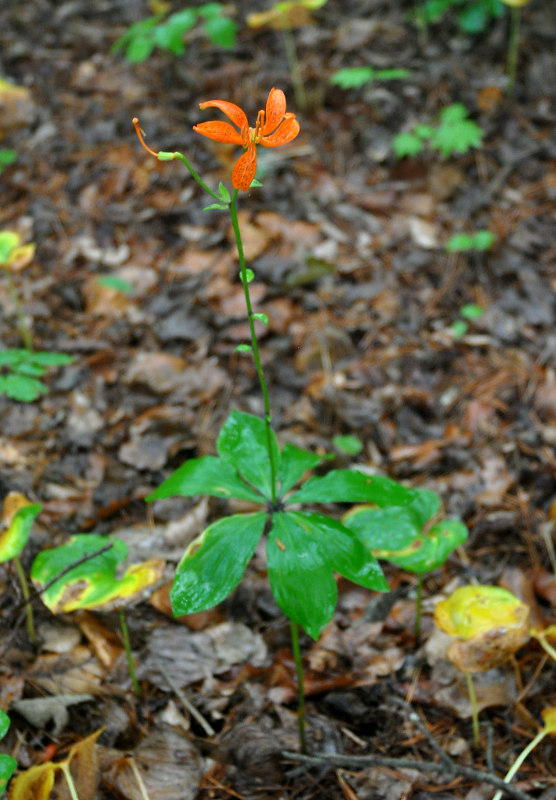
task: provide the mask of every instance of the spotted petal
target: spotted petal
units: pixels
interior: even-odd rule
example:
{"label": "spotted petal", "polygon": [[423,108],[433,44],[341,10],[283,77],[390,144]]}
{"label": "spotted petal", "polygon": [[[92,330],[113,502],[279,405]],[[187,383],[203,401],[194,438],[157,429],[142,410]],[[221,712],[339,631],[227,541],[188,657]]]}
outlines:
{"label": "spotted petal", "polygon": [[251,143],[249,147],[237,161],[232,174],[232,184],[234,188],[244,191],[248,190],[255,176],[257,162],[255,145]]}
{"label": "spotted petal", "polygon": [[299,122],[295,119],[295,115],[288,113],[282,122],[274,133],[268,136],[263,136],[261,139],[260,144],[266,147],[274,147],[282,145],[292,141],[298,134],[300,130]]}
{"label": "spotted petal", "polygon": [[217,141],[241,145],[243,144],[243,139],[239,132],[228,123],[221,121],[208,121],[194,126],[193,130],[200,134]]}
{"label": "spotted petal", "polygon": [[220,110],[238,127],[240,131],[247,130],[248,126],[248,121],[245,112],[237,105],[228,101],[222,100],[213,100],[200,103],[200,108],[203,109],[214,107]]}
{"label": "spotted petal", "polygon": [[269,94],[266,105],[265,124],[262,131],[263,136],[270,134],[278,127],[284,118],[286,111],[286,99],[283,91],[279,89],[273,88]]}

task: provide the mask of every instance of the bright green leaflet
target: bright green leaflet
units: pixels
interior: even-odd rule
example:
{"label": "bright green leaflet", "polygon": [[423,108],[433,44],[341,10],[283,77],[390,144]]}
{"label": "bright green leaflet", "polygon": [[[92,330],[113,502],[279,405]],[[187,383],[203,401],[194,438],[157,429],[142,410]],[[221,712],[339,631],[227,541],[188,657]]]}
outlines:
{"label": "bright green leaflet", "polygon": [[[17,767],[17,760],[8,754],[0,754],[0,795],[6,787],[8,781]],[[6,735],[10,725],[10,721],[9,717],[4,711],[0,710],[0,740]]]}
{"label": "bright green leaflet", "polygon": [[27,543],[32,525],[36,517],[42,509],[41,504],[30,504],[19,509],[13,516],[10,526],[5,530],[0,533],[0,563],[7,561],[12,559],[21,553]]}
{"label": "bright green leaflet", "polygon": [[[267,446],[267,432],[264,420],[249,414],[233,410],[221,429],[217,442],[217,450],[222,460],[231,465],[251,484],[259,489],[269,501],[272,496],[270,462]],[[275,465],[279,468],[280,462],[280,455],[277,441],[273,431],[271,437],[271,445],[273,452]]]}
{"label": "bright green leaflet", "polygon": [[226,598],[239,582],[263,532],[267,517],[265,511],[254,514],[228,516],[218,520],[210,526],[190,544],[176,570],[170,595],[174,615],[188,614],[207,609],[212,607]]}
{"label": "bright green leaflet", "polygon": [[338,572],[354,582],[374,590],[387,591],[388,587],[378,564],[374,559],[370,559],[358,537],[338,522],[323,515],[306,512],[280,512],[273,516],[273,524],[267,543],[268,574],[273,593],[278,605],[288,618],[299,624],[316,640],[323,628],[331,620],[337,601],[337,588],[333,571]]}

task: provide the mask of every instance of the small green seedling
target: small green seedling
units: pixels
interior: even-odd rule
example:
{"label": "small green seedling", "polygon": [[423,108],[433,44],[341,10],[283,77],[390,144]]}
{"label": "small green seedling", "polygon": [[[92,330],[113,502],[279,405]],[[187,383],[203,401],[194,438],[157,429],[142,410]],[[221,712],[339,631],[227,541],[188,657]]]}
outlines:
{"label": "small green seedling", "polygon": [[332,442],[335,448],[343,454],[354,456],[359,454],[363,448],[363,445],[360,439],[351,435],[338,435],[332,438]]}
{"label": "small green seedling", "polygon": [[457,103],[446,107],[440,112],[438,125],[434,126],[422,124],[417,125],[409,132],[401,133],[395,136],[393,142],[394,154],[399,158],[418,155],[427,143],[431,149],[439,151],[444,158],[454,154],[464,154],[472,147],[481,147],[483,131],[477,124],[468,119],[468,112],[463,104]]}
{"label": "small green seedling", "polygon": [[[7,754],[0,753],[0,795],[4,791],[9,780],[17,767],[17,762],[15,758]],[[9,717],[4,711],[0,710],[0,739],[4,738],[10,726],[10,721]]]}
{"label": "small green seedling", "polygon": [[62,366],[70,364],[74,361],[74,357],[61,353],[35,351],[24,349],[0,350],[0,394],[4,394],[11,399],[23,402],[33,402],[42,394],[46,394],[48,390],[45,384],[40,380],[46,373],[49,367]]}
{"label": "small green seedling", "polygon": [[191,30],[200,22],[204,32],[213,44],[230,50],[235,46],[236,32],[236,24],[227,14],[227,7],[217,2],[211,2],[198,6],[184,9],[167,16],[165,12],[155,14],[144,20],[135,23],[112,45],[112,52],[124,51],[126,59],[132,63],[143,63],[157,47],[179,57],[186,52],[185,34]]}
{"label": "small green seedling", "polygon": [[428,25],[440,22],[447,12],[454,12],[457,23],[461,31],[467,34],[476,34],[484,32],[492,20],[500,17],[505,13],[501,0],[426,0],[420,3],[413,13],[418,25],[427,29]]}
{"label": "small green seedling", "polygon": [[498,586],[467,585],[459,588],[436,606],[434,614],[435,623],[442,631],[456,638],[447,650],[447,658],[459,669],[465,673],[472,710],[474,744],[479,745],[479,726],[477,701],[471,675],[478,672],[485,672],[504,663],[529,639],[529,607],[507,590]]}
{"label": "small green seedling", "polygon": [[128,295],[132,295],[135,291],[134,287],[131,283],[116,275],[105,275],[99,277],[97,280],[98,284],[105,288],[111,289],[118,292]]}
{"label": "small green seedling", "polygon": [[[43,551],[36,556],[31,569],[31,578],[36,589],[40,591],[43,602],[53,614],[66,613],[80,609],[106,612],[119,610],[122,635],[130,674],[135,692],[140,697],[140,690],[133,666],[129,636],[123,609],[147,596],[153,591],[163,575],[165,562],[158,559],[131,565],[120,578],[115,577],[117,568],[127,557],[128,552],[127,545],[121,539],[93,534],[75,534],[64,545]],[[56,578],[60,573],[64,573],[62,577]]]}
{"label": "small green seedling", "polygon": [[466,526],[459,520],[434,521],[438,515],[440,503],[436,492],[422,489],[414,489],[414,498],[403,508],[388,507],[383,509],[367,505],[357,506],[344,515],[342,521],[345,526],[359,535],[366,546],[377,559],[388,561],[418,576],[415,635],[418,641],[420,636],[422,589],[423,575],[443,565],[450,554],[467,539],[468,533]]}
{"label": "small green seedling", "polygon": [[461,319],[455,320],[452,324],[450,330],[451,334],[454,339],[460,339],[467,333],[469,326],[468,321],[472,321],[478,319],[484,314],[484,310],[481,306],[474,304],[466,304],[460,308],[459,312]]}
{"label": "small green seedling", "polygon": [[36,644],[36,637],[28,583],[19,557],[26,545],[35,519],[42,509],[40,504],[32,503],[22,494],[18,492],[10,492],[4,500],[0,517],[0,564],[13,559],[23,595],[26,602],[27,630],[31,643]]}
{"label": "small green seedling", "polygon": [[400,68],[382,69],[376,69],[369,66],[364,66],[360,67],[344,68],[337,71],[330,77],[329,82],[333,85],[337,85],[344,89],[359,88],[368,83],[372,82],[383,81],[400,80],[407,77],[411,74],[410,70]]}
{"label": "small green seedling", "polygon": [[14,149],[2,148],[0,150],[0,176],[4,169],[14,163],[17,159],[17,153]]}
{"label": "small green seedling", "polygon": [[457,252],[464,252],[477,251],[482,252],[490,249],[494,244],[496,240],[496,235],[492,232],[485,229],[481,229],[472,234],[460,233],[462,234],[456,234],[451,237],[446,245],[446,251],[450,253]]}

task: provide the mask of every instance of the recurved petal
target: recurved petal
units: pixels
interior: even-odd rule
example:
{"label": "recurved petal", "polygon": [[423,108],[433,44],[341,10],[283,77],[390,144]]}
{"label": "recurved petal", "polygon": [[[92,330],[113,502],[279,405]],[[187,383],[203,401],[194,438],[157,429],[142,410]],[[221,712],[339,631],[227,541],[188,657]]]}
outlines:
{"label": "recurved petal", "polygon": [[266,147],[274,147],[282,145],[292,141],[298,134],[300,130],[300,126],[294,114],[287,113],[282,122],[274,133],[268,136],[263,136],[260,141],[260,144]]}
{"label": "recurved petal", "polygon": [[192,126],[194,131],[211,139],[222,142],[232,143],[238,145],[242,145],[243,141],[241,134],[230,124],[222,121],[209,121]]}
{"label": "recurved petal", "polygon": [[241,157],[237,161],[232,174],[232,184],[234,188],[244,191],[248,190],[255,175],[257,162],[256,155],[256,148],[254,144],[251,144]]}
{"label": "recurved petal", "polygon": [[269,93],[266,105],[265,124],[262,131],[262,135],[270,134],[278,127],[284,118],[286,111],[286,99],[283,91],[279,89],[273,88]]}
{"label": "recurved petal", "polygon": [[237,105],[228,101],[222,100],[213,100],[200,103],[200,108],[203,109],[214,107],[220,109],[241,131],[248,126],[248,121],[245,112]]}

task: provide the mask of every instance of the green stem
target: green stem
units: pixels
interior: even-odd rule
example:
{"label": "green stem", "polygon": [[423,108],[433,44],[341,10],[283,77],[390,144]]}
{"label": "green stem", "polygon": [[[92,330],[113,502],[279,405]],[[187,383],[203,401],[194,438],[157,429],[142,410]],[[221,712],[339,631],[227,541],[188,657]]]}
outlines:
{"label": "green stem", "polygon": [[421,574],[418,575],[417,589],[416,608],[415,631],[415,635],[416,645],[418,646],[420,642],[421,628],[422,602],[422,596],[423,578]]}
{"label": "green stem", "polygon": [[29,638],[33,645],[37,646],[37,639],[34,624],[33,612],[30,600],[30,592],[28,583],[20,560],[18,556],[14,556],[14,561],[26,608],[26,625]]}
{"label": "green stem", "polygon": [[72,800],[79,800],[79,798],[70,769],[69,765],[63,762],[60,762],[60,767],[61,767],[67,782],[69,790]]}
{"label": "green stem", "polygon": [[123,608],[119,609],[120,626],[129,672],[134,690],[137,697],[141,699],[141,691],[134,668],[131,650],[129,632]]}
{"label": "green stem", "polygon": [[511,95],[514,91],[517,69],[519,45],[520,18],[520,7],[510,7],[511,17],[508,58],[508,93]]}
{"label": "green stem", "polygon": [[236,243],[240,267],[240,277],[244,290],[253,356],[263,398],[264,412],[267,440],[267,448],[269,457],[272,504],[276,505],[276,468],[272,443],[272,429],[271,424],[272,420],[270,410],[269,395],[261,363],[249,290],[249,284],[243,246],[237,213],[237,199],[238,191],[236,188],[229,206],[229,210]]}
{"label": "green stem", "polygon": [[14,304],[19,325],[20,332],[26,349],[29,351],[33,350],[31,335],[28,327],[26,323],[24,314],[11,276],[8,272],[8,286],[11,298]]}
{"label": "green stem", "polygon": [[174,152],[173,155],[179,159],[185,166],[193,178],[201,187],[206,192],[216,200],[221,203],[223,202],[222,197],[216,192],[211,189],[203,180],[192,166],[186,157],[179,152]]}
{"label": "green stem", "polygon": [[480,745],[479,722],[477,702],[473,681],[470,673],[466,673],[467,687],[472,709],[472,717],[473,735],[474,745],[478,747]]}
{"label": "green stem", "polygon": [[[547,734],[547,730],[543,728],[537,735],[525,748],[518,757],[504,778],[504,783],[510,783],[512,779],[520,767],[523,762],[534,748],[538,745]],[[492,799],[495,800],[501,800],[504,793],[503,790],[499,790]]]}
{"label": "green stem", "polygon": [[298,684],[298,726],[300,749],[301,753],[307,753],[305,731],[305,699],[304,676],[299,641],[299,629],[297,623],[290,619],[292,648],[296,669]]}
{"label": "green stem", "polygon": [[286,24],[282,29],[286,54],[291,76],[295,99],[298,108],[303,111],[307,109],[307,99],[301,69],[297,55],[295,44],[295,40],[291,28]]}

